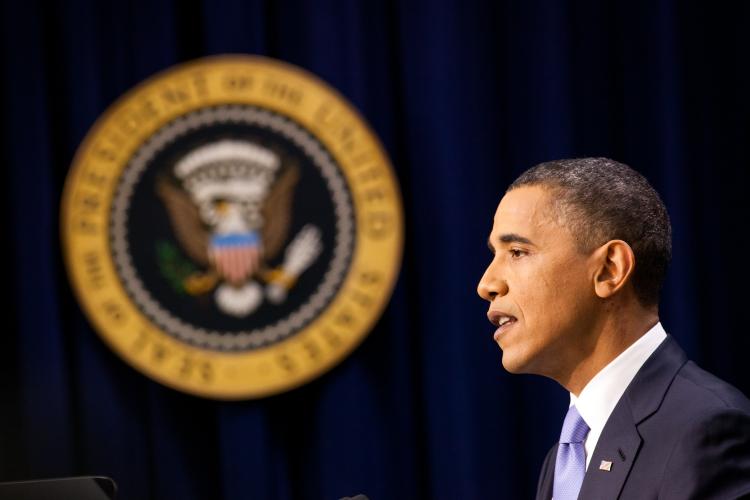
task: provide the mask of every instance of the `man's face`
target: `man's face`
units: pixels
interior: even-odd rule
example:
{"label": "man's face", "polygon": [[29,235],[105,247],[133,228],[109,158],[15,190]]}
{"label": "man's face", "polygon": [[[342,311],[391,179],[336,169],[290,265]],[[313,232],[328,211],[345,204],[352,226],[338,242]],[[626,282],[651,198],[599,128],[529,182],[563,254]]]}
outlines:
{"label": "man's face", "polygon": [[578,250],[573,236],[553,210],[548,189],[537,186],[515,188],[505,195],[498,206],[488,244],[495,255],[477,286],[479,295],[490,302],[488,317],[498,328],[493,337],[503,351],[502,364],[511,373],[533,373],[548,376],[558,380],[573,369],[593,347],[586,334],[592,329],[590,324],[595,316],[592,309],[598,303],[594,288],[594,269],[588,256]]}

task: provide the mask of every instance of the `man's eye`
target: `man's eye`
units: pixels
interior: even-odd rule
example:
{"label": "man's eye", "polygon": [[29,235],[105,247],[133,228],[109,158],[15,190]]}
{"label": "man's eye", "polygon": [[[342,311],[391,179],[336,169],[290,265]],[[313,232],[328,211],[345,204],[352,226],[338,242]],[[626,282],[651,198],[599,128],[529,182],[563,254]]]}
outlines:
{"label": "man's eye", "polygon": [[510,253],[512,258],[519,258],[525,255],[526,252],[522,250],[518,249],[510,249]]}

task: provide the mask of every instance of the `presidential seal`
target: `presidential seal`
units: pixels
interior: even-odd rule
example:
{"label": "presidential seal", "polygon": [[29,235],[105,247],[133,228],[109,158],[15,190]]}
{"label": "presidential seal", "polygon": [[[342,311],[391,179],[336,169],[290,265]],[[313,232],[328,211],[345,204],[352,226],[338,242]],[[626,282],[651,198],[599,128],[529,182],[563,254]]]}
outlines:
{"label": "presidential seal", "polygon": [[222,56],[198,60],[166,70],[131,90],[104,113],[81,144],[70,171],[63,196],[61,228],[66,263],[74,289],[86,315],[107,344],[134,368],[170,387],[201,396],[222,399],[257,398],[294,388],[334,367],[363,340],[385,308],[399,270],[403,240],[403,218],[398,186],[388,159],[375,135],[350,104],[318,78],[296,67],[270,59],[247,56]]}

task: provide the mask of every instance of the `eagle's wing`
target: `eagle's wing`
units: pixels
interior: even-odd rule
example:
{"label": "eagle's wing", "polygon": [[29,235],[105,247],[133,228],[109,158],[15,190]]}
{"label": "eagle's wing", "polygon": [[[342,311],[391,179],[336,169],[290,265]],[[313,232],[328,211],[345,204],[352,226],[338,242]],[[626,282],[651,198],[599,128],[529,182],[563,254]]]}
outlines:
{"label": "eagle's wing", "polygon": [[189,257],[202,266],[208,266],[207,246],[209,239],[209,233],[201,220],[198,208],[185,191],[174,186],[165,177],[157,181],[156,190],[168,212],[173,230],[178,240]]}
{"label": "eagle's wing", "polygon": [[263,231],[263,240],[264,256],[266,260],[272,260],[278,253],[287,238],[292,214],[292,205],[294,190],[299,179],[299,171],[298,166],[291,164],[282,174],[273,187],[265,201],[262,212],[264,222]]}

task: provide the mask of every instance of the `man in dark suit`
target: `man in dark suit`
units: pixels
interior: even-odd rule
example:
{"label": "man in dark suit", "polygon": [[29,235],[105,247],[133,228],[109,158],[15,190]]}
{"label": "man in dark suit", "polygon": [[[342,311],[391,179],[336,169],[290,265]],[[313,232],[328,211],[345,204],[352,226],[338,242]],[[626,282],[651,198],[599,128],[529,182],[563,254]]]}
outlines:
{"label": "man in dark suit", "polygon": [[478,294],[490,302],[488,317],[497,328],[493,337],[503,351],[502,365],[510,372],[541,374],[557,381],[570,392],[571,403],[562,426],[560,442],[551,449],[542,467],[537,496],[539,500],[608,499],[721,499],[750,498],[750,401],[739,391],[694,365],[659,323],[658,296],[671,254],[671,228],[664,204],[645,178],[625,165],[600,157],[542,163],[524,173],[511,185],[498,206],[488,244],[494,256],[478,286]]}

